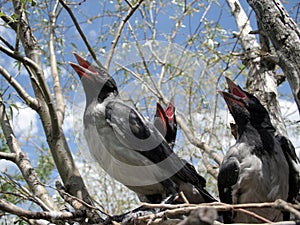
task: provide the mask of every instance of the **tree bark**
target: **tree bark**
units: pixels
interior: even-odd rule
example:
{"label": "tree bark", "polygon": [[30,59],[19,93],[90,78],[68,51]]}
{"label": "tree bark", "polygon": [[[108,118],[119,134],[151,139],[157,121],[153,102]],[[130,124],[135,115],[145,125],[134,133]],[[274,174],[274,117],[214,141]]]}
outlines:
{"label": "tree bark", "polygon": [[278,98],[277,84],[274,69],[274,65],[262,57],[260,53],[263,50],[267,52],[269,49],[268,43],[263,40],[265,40],[263,36],[260,36],[260,43],[257,41],[255,36],[249,33],[253,30],[250,24],[248,17],[241,6],[238,0],[226,0],[231,9],[232,13],[236,20],[239,32],[235,35],[238,37],[240,43],[243,48],[245,56],[244,57],[243,64],[249,68],[249,71],[246,85],[250,92],[255,94],[262,103],[267,109],[270,115],[272,123],[275,127],[278,133],[282,135],[287,135],[286,129],[282,115],[280,109]]}
{"label": "tree bark", "polygon": [[16,30],[17,34],[20,39],[25,51],[25,55],[36,63],[38,68],[30,68],[32,77],[31,78],[34,93],[39,105],[37,111],[40,116],[50,149],[60,176],[68,192],[72,195],[84,200],[89,204],[93,204],[89,194],[81,176],[75,164],[65,137],[58,119],[55,105],[48,86],[45,80],[41,65],[38,45],[36,40],[31,31],[29,23],[26,16],[21,2],[17,0],[14,0],[13,3],[16,15],[19,15],[19,22],[15,30]]}
{"label": "tree bark", "polygon": [[288,14],[279,0],[246,0],[256,13],[257,19],[261,25],[261,32],[265,33],[272,43],[276,51],[278,59],[277,60],[278,65],[282,68],[283,71],[286,76],[291,88],[296,104],[297,103],[299,114],[300,112],[300,33],[299,29],[296,24]]}

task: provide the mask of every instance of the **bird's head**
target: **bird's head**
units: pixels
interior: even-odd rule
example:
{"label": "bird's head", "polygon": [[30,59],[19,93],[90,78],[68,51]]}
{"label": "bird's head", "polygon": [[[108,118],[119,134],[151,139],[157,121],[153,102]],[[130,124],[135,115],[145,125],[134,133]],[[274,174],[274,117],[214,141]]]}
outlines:
{"label": "bird's head", "polygon": [[250,121],[250,112],[247,110],[245,105],[241,98],[230,93],[229,92],[219,91],[220,95],[221,94],[225,101],[228,107],[230,112],[234,119],[236,124],[240,127],[246,124]]}
{"label": "bird's head", "polygon": [[173,147],[175,142],[177,131],[177,124],[175,112],[175,107],[173,103],[172,104],[172,100],[167,106],[165,110],[163,109],[161,105],[157,101],[157,105],[154,123],[155,126],[165,138],[168,143]]}
{"label": "bird's head", "polygon": [[177,124],[176,120],[175,111],[175,107],[173,103],[172,104],[172,100],[167,106],[165,110],[165,113],[167,117],[169,122],[173,124],[175,123]]}
{"label": "bird's head", "polygon": [[113,78],[109,75],[105,69],[91,64],[91,63],[84,59],[80,56],[78,54],[74,53],[77,60],[78,64],[70,62],[69,63],[78,75],[83,85],[86,96],[87,103],[88,103],[94,100],[101,102],[106,98],[112,95],[118,95],[118,91],[116,83]]}
{"label": "bird's head", "polygon": [[236,121],[237,125],[242,121],[245,123],[248,119],[253,126],[257,127],[263,125],[272,126],[270,120],[268,112],[258,99],[253,95],[244,90],[239,86],[237,85],[226,76],[226,80],[228,85],[228,92],[224,92],[220,91],[221,94],[225,100],[228,106],[231,113]]}

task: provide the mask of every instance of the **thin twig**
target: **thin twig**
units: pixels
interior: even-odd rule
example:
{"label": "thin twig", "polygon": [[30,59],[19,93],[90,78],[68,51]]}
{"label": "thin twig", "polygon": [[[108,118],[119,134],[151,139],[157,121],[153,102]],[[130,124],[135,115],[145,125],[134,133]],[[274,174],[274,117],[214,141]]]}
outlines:
{"label": "thin twig", "polygon": [[141,221],[153,220],[159,218],[163,218],[166,216],[173,216],[187,214],[194,210],[203,209],[207,209],[211,208],[220,211],[238,211],[244,213],[261,221],[265,223],[272,223],[271,221],[249,210],[249,209],[260,208],[270,208],[288,211],[294,214],[299,219],[300,214],[296,209],[297,205],[293,205],[286,202],[282,200],[278,200],[274,202],[258,203],[237,204],[233,205],[217,202],[209,203],[197,204],[199,205],[193,204],[181,204],[177,205],[165,204],[156,204],[142,203],[142,207],[151,209],[155,208],[166,209],[163,211],[155,214],[151,214],[139,217],[137,218]]}
{"label": "thin twig", "polygon": [[132,7],[130,9],[127,14],[120,23],[116,34],[111,46],[107,59],[105,66],[107,70],[109,69],[114,52],[117,44],[122,32],[124,27],[126,23],[129,19],[134,13],[142,3],[145,0],[138,0],[136,4]]}
{"label": "thin twig", "polygon": [[275,207],[279,209],[283,209],[289,212],[294,214],[299,220],[300,218],[300,212],[296,209],[291,204],[284,201],[280,199],[279,199],[275,201],[275,205],[276,203]]}
{"label": "thin twig", "polygon": [[255,213],[245,209],[236,209],[235,211],[241,212],[248,215],[249,216],[250,216],[259,220],[266,223],[271,223],[273,222]]}
{"label": "thin twig", "polygon": [[1,126],[10,151],[16,155],[15,163],[19,168],[23,175],[23,176],[33,193],[47,205],[50,209],[55,209],[55,205],[47,191],[40,183],[38,176],[31,163],[28,157],[24,153],[21,149],[20,145],[17,140],[15,136],[6,113],[5,107],[2,101],[2,98],[0,98],[0,116]]}
{"label": "thin twig", "polygon": [[4,173],[7,178],[12,183],[17,187],[18,187],[20,192],[23,192],[24,196],[26,195],[27,199],[28,199],[36,203],[45,211],[51,211],[51,208],[44,203],[41,199],[36,196],[33,195],[26,187],[22,185],[12,178],[9,174],[5,173]]}
{"label": "thin twig", "polygon": [[146,71],[146,73],[150,80],[155,90],[156,90],[157,96],[161,96],[158,98],[164,98],[162,92],[158,87],[155,81],[152,76],[147,64],[145,57],[141,48],[139,44],[139,42],[135,34],[133,29],[132,28],[130,23],[128,23],[128,26],[131,31],[133,37],[135,41],[137,49],[142,60],[143,65]]}
{"label": "thin twig", "polygon": [[0,39],[10,50],[15,51],[14,47],[5,39],[0,35]]}
{"label": "thin twig", "polygon": [[180,196],[186,204],[189,204],[189,202],[184,193],[182,191],[180,192],[179,193]]}
{"label": "thin twig", "polygon": [[128,67],[122,65],[117,62],[115,62],[116,65],[128,72],[137,79],[144,85],[148,88],[148,90],[152,92],[153,94],[159,98],[159,96],[157,92],[145,81],[141,78],[141,76],[136,73],[128,68]]}
{"label": "thin twig", "polygon": [[26,103],[28,105],[32,108],[36,110],[38,109],[38,103],[37,99],[36,99],[32,97],[23,89],[22,85],[18,83],[18,82],[15,78],[11,76],[7,70],[1,66],[0,67],[0,73],[12,86],[18,93],[20,96]]}
{"label": "thin twig", "polygon": [[89,218],[90,222],[97,223],[97,224],[104,221],[95,211],[95,210],[99,211],[104,214],[108,216],[110,216],[108,214],[97,208],[88,204],[80,199],[70,195],[70,194],[67,193],[62,185],[58,180],[56,183],[56,187],[61,197],[68,203],[76,210],[85,211],[86,213],[86,217]]}
{"label": "thin twig", "polygon": [[89,52],[91,55],[93,59],[97,64],[98,66],[103,67],[103,65],[98,60],[96,55],[93,49],[89,43],[87,39],[78,22],[75,16],[72,11],[68,6],[65,0],[60,0],[59,1],[61,4],[66,10],[69,14],[74,24],[82,39],[87,47]]}
{"label": "thin twig", "polygon": [[61,212],[57,211],[41,212],[35,212],[27,210],[25,210],[3,199],[0,199],[0,208],[2,211],[10,213],[16,215],[25,217],[28,219],[46,219],[53,220],[70,219],[81,218],[85,216],[84,212],[80,210],[73,212]]}

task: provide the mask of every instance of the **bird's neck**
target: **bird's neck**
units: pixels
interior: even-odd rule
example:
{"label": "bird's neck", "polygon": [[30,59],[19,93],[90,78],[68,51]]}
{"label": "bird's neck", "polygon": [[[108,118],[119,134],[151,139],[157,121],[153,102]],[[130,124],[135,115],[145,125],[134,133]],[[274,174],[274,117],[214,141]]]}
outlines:
{"label": "bird's neck", "polygon": [[259,126],[254,126],[249,122],[243,127],[239,127],[239,136],[238,140],[242,142],[247,142],[250,146],[254,146],[254,153],[258,155],[262,155],[267,153],[271,155],[274,151],[274,132],[269,127]]}

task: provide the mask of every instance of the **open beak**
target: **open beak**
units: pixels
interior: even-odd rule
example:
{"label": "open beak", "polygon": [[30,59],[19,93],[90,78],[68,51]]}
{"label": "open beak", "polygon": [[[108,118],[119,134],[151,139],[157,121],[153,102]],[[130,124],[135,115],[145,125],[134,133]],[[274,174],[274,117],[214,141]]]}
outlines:
{"label": "open beak", "polygon": [[157,102],[156,113],[155,117],[157,117],[161,119],[164,125],[166,124],[165,117],[165,113],[161,105],[159,105],[161,104]]}
{"label": "open beak", "polygon": [[226,103],[229,108],[229,109],[232,113],[232,108],[234,104],[237,104],[244,108],[246,107],[244,102],[242,98],[227,92],[222,91],[218,91],[219,95],[220,93],[221,95],[224,99]]}
{"label": "open beak", "polygon": [[225,77],[226,79],[226,81],[228,85],[229,93],[230,93],[235,96],[238,97],[239,97],[245,100],[248,100],[248,96],[244,93],[242,89],[231,80],[227,77]]}
{"label": "open beak", "polygon": [[75,52],[74,54],[77,60],[78,64],[77,64],[70,62],[69,63],[78,75],[79,75],[80,79],[84,77],[85,77],[90,80],[94,81],[93,76],[98,76],[99,74],[95,68],[87,61],[77,54]]}
{"label": "open beak", "polygon": [[167,107],[165,111],[166,115],[167,116],[169,121],[172,122],[173,122],[175,113],[175,107],[173,103],[171,102],[170,102]]}

